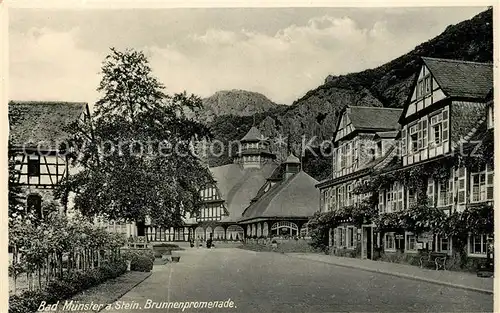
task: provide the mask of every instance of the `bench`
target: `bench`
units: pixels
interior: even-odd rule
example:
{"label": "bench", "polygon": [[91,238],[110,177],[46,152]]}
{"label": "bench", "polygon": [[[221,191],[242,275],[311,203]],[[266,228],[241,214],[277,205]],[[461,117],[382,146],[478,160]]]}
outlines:
{"label": "bench", "polygon": [[419,262],[420,262],[420,266],[421,268],[425,267],[430,268],[428,267],[435,268],[436,271],[437,270],[441,269],[446,270],[446,261],[448,260],[448,256],[446,253],[432,252],[424,251],[420,251],[419,253],[420,257]]}

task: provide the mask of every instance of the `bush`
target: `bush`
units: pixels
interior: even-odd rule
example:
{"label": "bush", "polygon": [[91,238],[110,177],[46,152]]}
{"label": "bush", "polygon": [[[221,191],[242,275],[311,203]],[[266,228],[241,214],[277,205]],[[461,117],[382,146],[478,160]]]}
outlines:
{"label": "bush", "polygon": [[149,249],[128,249],[123,252],[122,255],[127,261],[131,261],[131,262],[138,257],[143,256],[149,258],[153,263],[155,259],[155,255],[153,251]]}
{"label": "bush", "polygon": [[154,254],[155,258],[162,258],[163,254],[159,251],[155,251]]}
{"label": "bush", "polygon": [[181,249],[178,245],[166,243],[162,243],[160,244],[156,244],[152,247],[154,248],[158,247],[162,247],[171,248],[172,250],[175,249],[179,249],[179,250]]}
{"label": "bush", "polygon": [[152,271],[153,265],[153,260],[149,257],[145,255],[136,255],[131,261],[131,271],[148,272]]}
{"label": "bush", "polygon": [[19,295],[14,295],[9,297],[9,313],[23,313],[36,312],[41,302],[46,301],[49,305],[61,300],[67,299],[84,290],[99,284],[109,279],[115,278],[126,272],[127,268],[126,261],[123,259],[112,262],[106,262],[99,268],[92,269],[85,272],[79,271],[75,271],[67,274],[62,277],[64,278],[51,281],[44,289],[35,291],[26,291]]}

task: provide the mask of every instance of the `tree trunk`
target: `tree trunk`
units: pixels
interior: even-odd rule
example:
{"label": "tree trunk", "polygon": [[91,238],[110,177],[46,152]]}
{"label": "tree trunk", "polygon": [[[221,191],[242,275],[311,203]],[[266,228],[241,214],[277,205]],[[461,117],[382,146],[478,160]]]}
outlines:
{"label": "tree trunk", "polygon": [[42,270],[40,265],[37,266],[38,270],[38,284],[40,290],[42,287],[42,281],[41,276]]}
{"label": "tree trunk", "polygon": [[16,294],[17,288],[17,250],[15,245],[13,248],[13,274],[14,286],[13,290],[14,294]]}

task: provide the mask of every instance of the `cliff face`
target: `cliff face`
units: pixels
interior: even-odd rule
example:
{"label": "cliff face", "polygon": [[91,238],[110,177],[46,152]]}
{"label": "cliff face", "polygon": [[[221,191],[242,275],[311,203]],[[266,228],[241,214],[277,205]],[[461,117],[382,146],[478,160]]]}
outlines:
{"label": "cliff face", "polygon": [[[224,107],[234,102],[217,102],[211,99],[208,103],[214,114],[209,124],[216,138],[223,141],[239,140],[249,130],[254,121],[264,135],[274,138],[280,135],[287,137],[295,153],[299,152],[302,139],[304,135],[307,142],[314,137],[316,143],[331,139],[341,110],[347,105],[397,107],[402,107],[410,91],[410,86],[419,67],[419,58],[424,56],[483,62],[493,62],[493,31],[492,8],[471,19],[449,27],[440,35],[418,46],[414,50],[379,67],[341,76],[327,76],[324,84],[308,92],[289,106],[262,104],[253,109],[251,105],[245,110],[245,105],[234,109]],[[316,156],[309,154],[304,157],[304,169],[317,179],[326,178],[331,172],[331,163],[330,156]],[[221,165],[230,162],[230,156],[225,155],[211,159],[211,165]],[[232,115],[224,115],[222,111]],[[241,112],[252,112],[256,114],[246,113]]]}
{"label": "cliff face", "polygon": [[225,90],[217,92],[213,95],[207,98],[202,99],[203,108],[198,117],[207,122],[211,122],[218,116],[228,115],[243,116],[250,116],[254,114],[264,112],[279,106],[260,93],[242,90]]}

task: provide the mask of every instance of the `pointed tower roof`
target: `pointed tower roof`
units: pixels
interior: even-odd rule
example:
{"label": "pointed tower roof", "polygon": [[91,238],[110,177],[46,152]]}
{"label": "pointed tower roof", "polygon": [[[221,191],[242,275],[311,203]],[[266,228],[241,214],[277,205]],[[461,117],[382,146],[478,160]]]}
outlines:
{"label": "pointed tower roof", "polygon": [[298,158],[292,153],[290,153],[290,154],[287,158],[285,162],[285,164],[300,164],[300,162],[299,158]]}
{"label": "pointed tower roof", "polygon": [[241,140],[243,142],[250,142],[261,141],[263,137],[260,131],[254,126],[252,126],[250,130],[247,133]]}

